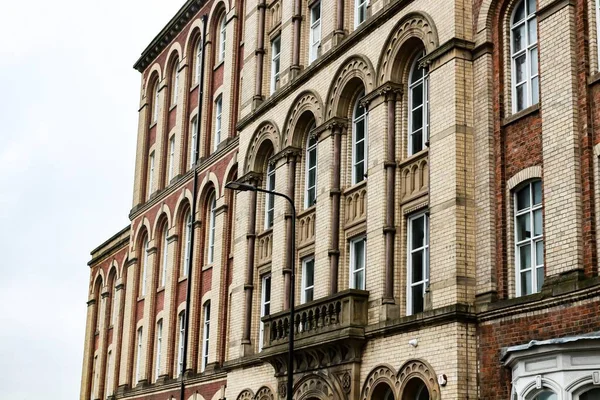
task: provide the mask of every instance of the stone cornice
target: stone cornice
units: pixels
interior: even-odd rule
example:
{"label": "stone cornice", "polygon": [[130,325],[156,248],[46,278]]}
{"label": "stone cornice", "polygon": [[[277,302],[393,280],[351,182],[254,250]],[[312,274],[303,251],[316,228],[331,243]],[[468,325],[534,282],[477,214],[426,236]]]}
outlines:
{"label": "stone cornice", "polygon": [[328,131],[332,131],[331,134],[333,134],[334,128],[339,128],[339,132],[341,133],[347,128],[348,124],[348,120],[345,118],[336,117],[332,117],[313,130],[314,134],[321,140],[324,132]]}
{"label": "stone cornice", "polygon": [[140,57],[136,62],[133,67],[141,73],[148,67],[183,29],[187,24],[196,14],[206,2],[206,0],[188,0],[168,23],[151,42],[148,46],[142,53]]}
{"label": "stone cornice", "polygon": [[288,146],[270,158],[269,162],[271,163],[275,163],[281,159],[284,158],[292,157],[296,157],[300,155],[302,151],[302,149],[296,147],[290,146]]}
{"label": "stone cornice", "polygon": [[[117,250],[125,246],[129,243],[129,231],[132,225],[129,225],[114,235],[92,251],[90,254],[92,255],[92,259],[88,262],[88,266],[92,267],[91,266],[104,259],[112,254]],[[122,236],[121,240],[115,241]],[[94,254],[100,252],[100,253],[94,256]]]}
{"label": "stone cornice", "polygon": [[424,66],[428,66],[432,64],[435,60],[439,59],[448,53],[454,50],[458,50],[465,51],[469,53],[475,48],[475,43],[464,39],[454,37],[439,46],[428,54],[423,57],[419,60],[419,65]]}
{"label": "stone cornice", "polygon": [[360,103],[364,106],[368,106],[372,101],[379,97],[395,96],[403,93],[402,85],[391,81],[387,81],[375,89],[365,96],[360,99]]}

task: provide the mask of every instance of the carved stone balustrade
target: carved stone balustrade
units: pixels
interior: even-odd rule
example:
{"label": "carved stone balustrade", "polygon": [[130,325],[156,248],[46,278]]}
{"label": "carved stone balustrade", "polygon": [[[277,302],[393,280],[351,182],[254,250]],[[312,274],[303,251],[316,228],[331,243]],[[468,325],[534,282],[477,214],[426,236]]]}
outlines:
{"label": "carved stone balustrade", "polygon": [[310,245],[314,243],[315,239],[315,220],[316,216],[315,207],[312,207],[299,214],[297,220],[297,232],[298,248],[302,248]]}
{"label": "carved stone balustrade", "polygon": [[272,255],[273,249],[273,234],[272,229],[270,229],[258,235],[256,243],[257,265],[261,266],[271,262]]}
{"label": "carved stone balustrade", "polygon": [[368,291],[349,289],[325,298],[318,299],[312,302],[297,306],[295,322],[291,325],[288,310],[263,317],[264,327],[264,339],[261,357],[273,365],[278,375],[284,374],[287,368],[288,337],[290,326],[294,329],[295,335],[294,348],[295,372],[308,370],[322,366],[353,362],[361,357],[361,346],[364,340],[364,329],[367,324],[368,300]]}
{"label": "carved stone balustrade", "polygon": [[400,197],[401,203],[405,203],[421,196],[427,193],[429,189],[429,181],[428,148],[402,162],[399,166],[401,181],[401,192]]}
{"label": "carved stone balustrade", "polygon": [[344,225],[346,229],[362,222],[366,221],[367,191],[366,180],[350,188],[344,192]]}

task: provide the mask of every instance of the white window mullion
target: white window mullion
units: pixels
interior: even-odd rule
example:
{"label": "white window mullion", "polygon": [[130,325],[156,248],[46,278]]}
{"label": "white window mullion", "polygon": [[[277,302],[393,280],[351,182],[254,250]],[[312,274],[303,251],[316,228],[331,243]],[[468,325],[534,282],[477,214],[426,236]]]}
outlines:
{"label": "white window mullion", "polygon": [[357,98],[353,113],[352,138],[352,185],[356,184],[364,180],[367,169],[368,139],[368,121],[366,108],[360,105],[359,99],[364,96],[364,92],[361,92]]}
{"label": "white window mullion", "polygon": [[189,265],[191,248],[191,242],[192,220],[191,214],[192,213],[188,212],[186,220],[185,239],[184,265],[182,267],[184,277],[187,276],[188,269]]}
{"label": "white window mullion", "polygon": [[145,296],[146,292],[147,276],[148,262],[149,242],[147,237],[144,242],[143,257],[142,273],[141,292],[141,297]]}
{"label": "white window mullion", "polygon": [[174,167],[175,147],[175,136],[172,136],[169,142],[170,151],[169,154],[169,166],[168,181],[169,183],[172,179],[174,174]]}
{"label": "white window mullion", "polygon": [[149,157],[149,163],[148,184],[148,196],[146,197],[150,198],[151,194],[152,194],[154,189],[153,184],[154,182],[153,177],[154,179],[155,159],[154,152],[152,152]]}
{"label": "white window mullion", "polygon": [[198,129],[197,116],[192,119],[191,133],[191,137],[189,153],[189,168],[191,169],[194,165],[195,160],[196,144]]}
{"label": "white window mullion", "polygon": [[[265,229],[268,229],[272,227],[274,222],[274,207],[275,203],[273,194],[267,193],[265,196]],[[275,168],[273,164],[269,164],[267,171],[267,179],[266,190],[271,191],[275,190]]]}
{"label": "white window mullion", "polygon": [[137,342],[136,366],[136,376],[135,374],[136,383],[140,381],[141,377],[141,364],[142,348],[143,332],[143,328],[141,327],[138,329]]}
{"label": "white window mullion", "polygon": [[516,6],[511,17],[511,26],[510,33],[512,96],[513,112],[518,112],[526,108],[539,102],[538,54],[537,47],[538,38],[537,25],[537,19],[535,7],[535,2],[528,0],[521,0]]}
{"label": "white window mullion", "polygon": [[366,0],[355,0],[355,12],[354,27],[355,29],[366,20],[367,14],[367,7],[370,1]]}

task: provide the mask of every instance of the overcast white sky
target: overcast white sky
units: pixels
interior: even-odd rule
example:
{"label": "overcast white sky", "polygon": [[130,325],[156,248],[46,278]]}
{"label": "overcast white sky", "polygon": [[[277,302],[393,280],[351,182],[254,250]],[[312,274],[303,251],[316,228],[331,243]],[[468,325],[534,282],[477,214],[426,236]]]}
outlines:
{"label": "overcast white sky", "polygon": [[54,400],[77,399],[79,395],[85,323],[90,250],[127,225],[132,197],[140,74],[131,67],[141,52],[183,4],[184,0],[91,0],[86,1],[64,0],[53,1],[32,0],[28,1],[3,1],[0,9],[0,202],[0,397],[13,400],[44,398]]}

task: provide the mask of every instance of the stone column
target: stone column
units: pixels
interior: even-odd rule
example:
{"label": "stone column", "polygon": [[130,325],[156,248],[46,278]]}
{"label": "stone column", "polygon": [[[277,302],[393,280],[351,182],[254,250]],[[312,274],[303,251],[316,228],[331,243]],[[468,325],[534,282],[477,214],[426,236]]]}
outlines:
{"label": "stone column", "polygon": [[[285,263],[286,267],[283,272],[284,274],[284,287],[285,289],[283,303],[283,309],[286,310],[290,308],[291,275],[292,270],[296,266],[292,264],[292,244],[296,237],[296,232],[292,232],[292,211],[290,206],[286,203],[285,209],[287,210],[285,214],[286,234],[286,250]],[[286,192],[289,197],[295,201],[296,172],[297,156],[297,152],[290,152],[287,155],[286,160],[288,165],[287,176],[287,188]]]}
{"label": "stone column", "polygon": [[336,26],[334,32],[334,46],[340,44],[343,39],[345,35],[344,26],[344,18],[345,18],[344,14],[345,0],[336,0]]}
{"label": "stone column", "polygon": [[131,289],[126,291],[125,306],[123,317],[123,335],[122,354],[119,375],[119,387],[121,392],[127,387],[131,387],[133,378],[133,352],[135,344],[136,324],[135,306],[137,302],[136,293],[136,280],[139,275],[135,272],[138,268],[138,258],[131,258],[125,267],[127,270],[127,281],[126,286]]}
{"label": "stone column", "polygon": [[253,99],[253,110],[262,103],[263,97],[262,98],[263,82],[264,57],[265,51],[264,47],[265,27],[265,19],[266,5],[265,0],[259,0],[258,7],[258,26],[257,47],[255,51],[256,59],[255,93]]}
{"label": "stone column", "polygon": [[[145,78],[142,73],[142,85],[140,95],[140,108],[138,112],[138,127],[136,153],[135,171],[133,201],[133,207],[144,202],[145,183],[144,178],[147,166],[146,157],[145,158],[148,146],[148,125],[150,108],[149,104],[148,97],[144,97],[144,92]],[[150,91],[149,89],[149,96],[151,96]]]}
{"label": "stone column", "polygon": [[[244,312],[243,333],[241,343],[243,347],[243,352],[242,356],[247,354],[250,350],[251,338],[252,305],[254,269],[255,255],[256,223],[257,197],[257,192],[253,191],[249,193],[248,226],[246,237],[247,241],[247,249],[246,270],[244,288]],[[251,177],[247,183],[258,186],[258,181],[255,177]]]}
{"label": "stone column", "polygon": [[106,286],[102,288],[101,299],[101,306],[100,306],[98,318],[100,318],[99,331],[99,349],[98,353],[99,357],[98,370],[99,371],[98,376],[99,380],[97,384],[97,397],[101,399],[105,398],[105,387],[107,353],[108,339],[108,328],[109,322],[107,310],[110,308],[108,288]]}
{"label": "stone column", "polygon": [[[198,365],[201,342],[199,341],[201,329],[202,307],[201,300],[202,278],[202,271],[205,265],[205,243],[204,220],[205,210],[200,202],[197,207],[195,218],[193,219],[194,241],[191,245],[193,247],[192,262],[190,303],[186,305],[186,312],[189,312],[188,339],[188,344],[186,365],[183,368],[184,373],[191,370],[195,372],[199,370]],[[190,272],[187,278],[190,279]],[[199,199],[194,199],[197,203]],[[186,291],[188,286],[186,281]]]}
{"label": "stone column", "polygon": [[122,277],[116,280],[114,288],[114,294],[116,297],[114,311],[116,314],[113,327],[113,343],[115,343],[113,352],[114,356],[112,387],[108,389],[108,394],[113,394],[116,392],[116,388],[119,383],[119,373],[121,362],[123,335],[123,316],[125,295],[124,286],[122,282]]}
{"label": "stone column", "polygon": [[547,282],[552,282],[553,278],[566,274],[573,274],[573,278],[583,270],[582,212],[580,157],[580,148],[578,126],[579,120],[577,104],[577,77],[576,8],[574,3],[566,1],[559,3],[548,0],[540,0],[538,17],[542,116],[542,146],[544,177],[543,183],[545,260]]}
{"label": "stone column", "polygon": [[[152,239],[148,244],[148,254],[146,270],[146,287],[144,299],[144,304],[143,319],[144,323],[143,330],[143,338],[144,342],[143,349],[143,353],[140,364],[143,372],[140,377],[150,382],[152,377],[152,372],[151,368],[153,359],[155,323],[156,287],[155,279],[158,279],[155,275],[158,249],[156,245],[156,239]],[[143,277],[139,278],[143,281]]]}
{"label": "stone column", "polygon": [[290,67],[291,80],[293,80],[299,75],[300,71],[300,55],[301,33],[301,22],[302,18],[301,13],[301,8],[302,4],[301,0],[294,0],[294,9],[292,17],[294,37],[293,38],[293,42],[292,63]]}
{"label": "stone column", "polygon": [[167,270],[164,293],[164,304],[163,308],[164,312],[162,333],[163,333],[161,356],[161,362],[160,375],[168,377],[171,373],[174,364],[173,355],[175,340],[177,333],[173,332],[173,325],[177,326],[177,306],[176,301],[179,272],[178,263],[176,257],[178,253],[179,243],[177,232],[179,227],[174,227],[169,230],[167,238],[168,253]]}
{"label": "stone column", "polygon": [[94,336],[95,330],[94,321],[94,317],[96,306],[96,300],[92,298],[87,301],[87,309],[86,326],[84,346],[84,352],[81,383],[80,394],[80,400],[89,400],[91,391],[92,373],[93,366],[92,362],[94,345]]}

